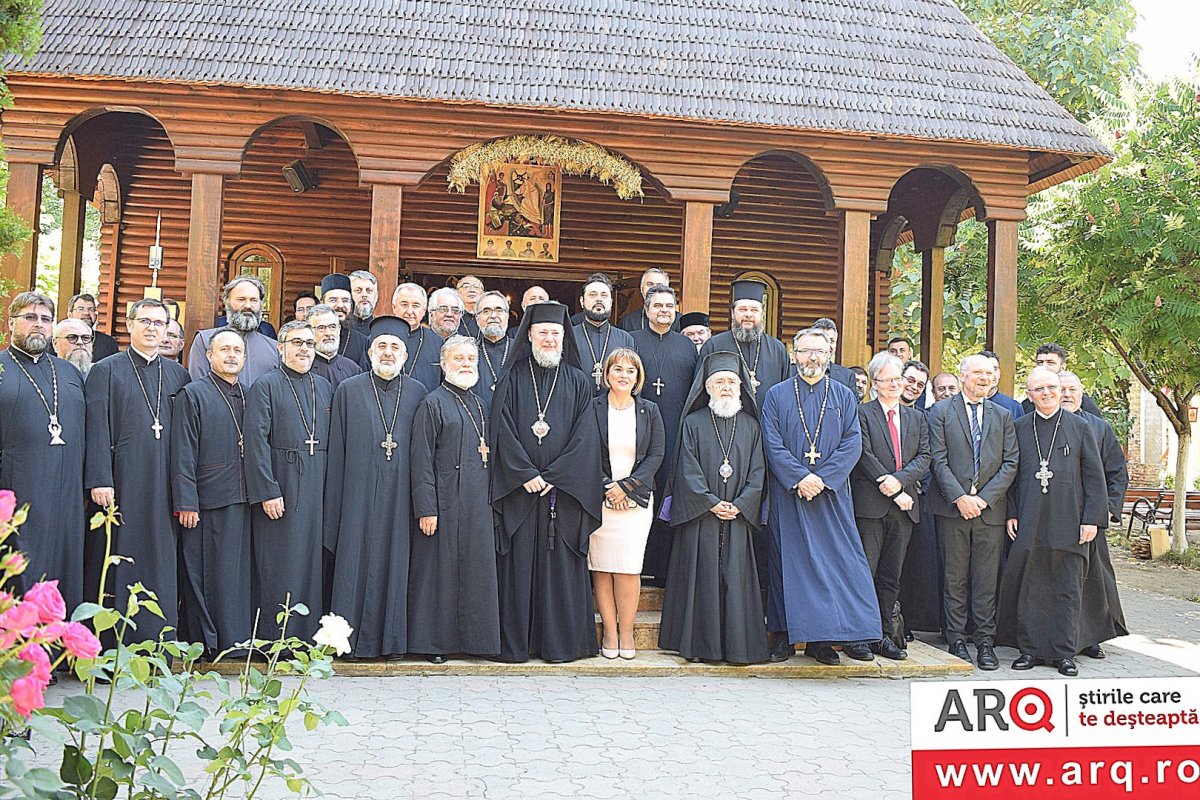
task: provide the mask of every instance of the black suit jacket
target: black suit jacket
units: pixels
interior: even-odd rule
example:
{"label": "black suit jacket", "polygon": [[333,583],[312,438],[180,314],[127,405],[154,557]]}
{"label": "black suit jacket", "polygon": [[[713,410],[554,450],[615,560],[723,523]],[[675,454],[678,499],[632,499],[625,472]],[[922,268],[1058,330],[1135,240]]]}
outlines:
{"label": "black suit jacket", "polygon": [[[665,455],[665,429],[659,408],[653,401],[637,396],[635,400],[636,412],[636,455],[634,468],[628,477],[618,481],[626,495],[643,507],[647,507],[655,484],[655,477]],[[612,481],[612,469],[609,455],[608,396],[606,392],[593,400],[593,409],[600,434],[603,480],[605,486]]]}
{"label": "black suit jacket", "polygon": [[[929,494],[931,509],[937,516],[962,518],[954,501],[965,494],[970,494],[973,474],[973,449],[969,422],[963,396],[958,395],[934,404],[927,416],[932,463],[933,487]],[[977,494],[988,504],[982,514],[982,521],[988,525],[1003,525],[1007,517],[1007,491],[1016,476],[1018,461],[1017,439],[1011,413],[986,398],[983,402],[983,415],[980,469],[976,482]]]}
{"label": "black suit jacket", "polygon": [[898,408],[902,468],[895,470],[895,456],[885,411],[878,399],[859,406],[860,427],[862,434],[862,454],[851,475],[851,482],[855,517],[882,518],[896,503],[878,490],[878,478],[890,474],[900,482],[903,491],[912,497],[914,504],[907,514],[914,523],[920,522],[919,499],[920,484],[930,465],[930,454],[927,425],[922,412],[902,405]]}

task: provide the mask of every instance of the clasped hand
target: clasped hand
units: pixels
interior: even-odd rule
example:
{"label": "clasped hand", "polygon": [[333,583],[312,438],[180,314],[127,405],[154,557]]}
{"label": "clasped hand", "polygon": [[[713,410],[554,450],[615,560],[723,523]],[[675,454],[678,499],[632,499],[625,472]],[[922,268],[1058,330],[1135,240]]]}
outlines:
{"label": "clasped hand", "polygon": [[974,519],[980,516],[987,505],[986,501],[976,495],[968,495],[964,494],[954,502],[964,520],[969,520]]}
{"label": "clasped hand", "polygon": [[615,510],[626,510],[630,508],[630,503],[626,494],[619,484],[616,481],[606,484],[605,500],[606,504],[611,508]]}
{"label": "clasped hand", "polygon": [[548,483],[539,475],[523,484],[525,491],[529,493],[537,493],[544,496],[550,492],[555,487]]}
{"label": "clasped hand", "polygon": [[904,511],[908,511],[912,509],[914,505],[914,500],[910,495],[902,491],[891,498],[900,510]]}
{"label": "clasped hand", "polygon": [[797,484],[796,489],[798,496],[807,500],[811,500],[823,491],[826,487],[822,479],[816,473],[811,473]]}
{"label": "clasped hand", "polygon": [[731,521],[737,518],[740,514],[740,510],[730,502],[726,501],[720,501],[709,510],[722,521]]}

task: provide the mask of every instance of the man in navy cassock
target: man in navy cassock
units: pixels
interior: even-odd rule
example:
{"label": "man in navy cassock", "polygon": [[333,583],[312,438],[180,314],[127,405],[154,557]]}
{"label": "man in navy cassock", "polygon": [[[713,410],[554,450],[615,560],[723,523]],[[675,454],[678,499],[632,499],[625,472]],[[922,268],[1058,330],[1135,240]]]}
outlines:
{"label": "man in navy cassock", "polygon": [[879,641],[882,631],[872,576],[854,520],[849,476],[862,455],[857,396],[854,391],[831,379],[826,370],[834,348],[824,332],[806,328],[793,339],[794,358],[800,374],[767,391],[760,418],[771,482],[769,524],[772,544],[768,601],[768,628],[775,633],[771,660],[782,661],[791,655],[794,642],[807,642],[806,654],[824,665],[840,664],[834,643]]}

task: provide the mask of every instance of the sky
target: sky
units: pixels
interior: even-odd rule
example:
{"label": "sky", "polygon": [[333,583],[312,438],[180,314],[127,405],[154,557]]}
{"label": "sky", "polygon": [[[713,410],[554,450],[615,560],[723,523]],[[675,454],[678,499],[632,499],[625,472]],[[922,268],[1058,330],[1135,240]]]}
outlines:
{"label": "sky", "polygon": [[1138,25],[1133,37],[1141,47],[1141,61],[1143,69],[1151,79],[1158,81],[1170,77],[1183,77],[1187,75],[1191,61],[1190,55],[1200,51],[1200,0],[1133,0],[1133,4],[1139,13]]}

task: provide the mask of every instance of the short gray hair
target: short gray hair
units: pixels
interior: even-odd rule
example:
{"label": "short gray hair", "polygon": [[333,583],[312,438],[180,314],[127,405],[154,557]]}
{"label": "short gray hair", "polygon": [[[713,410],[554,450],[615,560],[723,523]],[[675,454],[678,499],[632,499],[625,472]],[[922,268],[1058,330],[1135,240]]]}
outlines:
{"label": "short gray hair", "polygon": [[428,295],[424,287],[412,282],[399,284],[393,292],[392,298],[394,302],[397,295],[403,290],[410,290],[414,289],[419,292],[424,302],[428,303]]}
{"label": "short gray hair", "polygon": [[968,355],[961,359],[958,370],[959,377],[967,375],[970,368],[970,364],[976,360],[981,359],[985,361],[991,366],[991,359],[985,355],[979,354]]}
{"label": "short gray hair", "polygon": [[440,351],[440,360],[444,361],[454,350],[464,347],[469,346],[478,352],[478,344],[475,338],[456,334],[449,337],[443,342]]}
{"label": "short gray hair", "polygon": [[657,294],[667,294],[671,296],[673,302],[677,305],[678,301],[676,293],[667,284],[655,284],[648,288],[644,300],[645,306],[649,305],[653,296]]}
{"label": "short gray hair", "polygon": [[455,288],[449,287],[442,287],[429,294],[429,306],[436,306],[441,302],[439,298],[445,297],[448,298],[452,296],[457,302],[457,305],[465,311],[465,305],[461,296]]}
{"label": "short gray hair", "polygon": [[306,313],[306,319],[314,315],[327,314],[336,314],[336,311],[329,305],[324,303],[320,303],[309,308]]}
{"label": "short gray hair", "polygon": [[872,357],[867,366],[867,373],[870,380],[875,381],[878,375],[885,367],[890,365],[896,367],[899,374],[903,373],[904,365],[902,361],[897,357],[885,351],[880,351]]}
{"label": "short gray hair", "polygon": [[355,270],[348,275],[350,280],[360,280],[367,281],[373,285],[377,285],[378,281],[375,275],[366,270]]}
{"label": "short gray hair", "polygon": [[223,304],[227,304],[230,294],[235,287],[242,283],[251,283],[257,289],[260,301],[265,298],[265,286],[257,277],[247,274],[243,274],[233,277],[223,288],[221,298]]}
{"label": "short gray hair", "polygon": [[493,290],[482,293],[477,302],[477,309],[481,303],[482,304],[485,298],[492,297],[498,298],[503,305],[506,311],[510,311],[510,304],[507,297],[502,292]]}
{"label": "short gray hair", "polygon": [[825,341],[828,346],[832,349],[832,341],[824,330],[813,327],[809,327],[798,331],[793,338],[792,343],[793,349],[796,349],[801,338],[812,336],[819,337]]}
{"label": "short gray hair", "polygon": [[288,334],[295,330],[307,329],[312,331],[312,326],[307,321],[297,320],[293,320],[282,325],[278,331],[278,337],[277,341],[281,343],[285,342]]}

